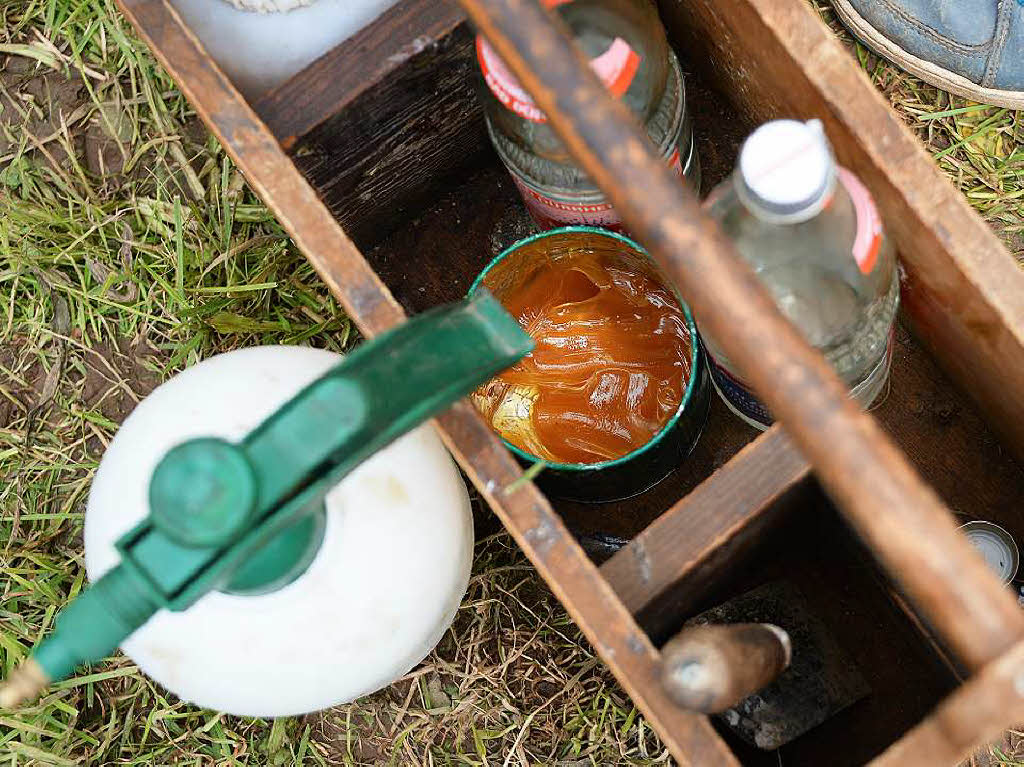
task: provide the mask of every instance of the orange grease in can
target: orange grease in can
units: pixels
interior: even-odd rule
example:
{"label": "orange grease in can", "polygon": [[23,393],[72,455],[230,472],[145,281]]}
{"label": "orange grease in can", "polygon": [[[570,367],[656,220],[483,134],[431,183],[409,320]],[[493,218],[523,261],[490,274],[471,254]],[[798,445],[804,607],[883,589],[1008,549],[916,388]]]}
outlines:
{"label": "orange grease in can", "polygon": [[529,454],[557,463],[594,463],[618,458],[646,444],[678,410],[690,375],[691,342],[686,317],[676,296],[636,254],[583,248],[530,261],[510,278],[507,271],[497,279],[493,269],[483,281],[536,342],[536,350],[473,394],[475,404],[504,438]]}

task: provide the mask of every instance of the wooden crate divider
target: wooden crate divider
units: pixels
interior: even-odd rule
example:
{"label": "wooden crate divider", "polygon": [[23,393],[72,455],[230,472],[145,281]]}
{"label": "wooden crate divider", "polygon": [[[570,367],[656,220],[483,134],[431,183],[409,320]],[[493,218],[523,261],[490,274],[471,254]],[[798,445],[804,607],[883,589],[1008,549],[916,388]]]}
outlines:
{"label": "wooden crate divider", "polygon": [[810,472],[810,467],[780,426],[776,425],[749,444],[687,495],[666,511],[628,544],[601,566],[602,573],[629,611],[640,618],[641,625],[657,634],[687,607],[679,602],[691,596],[678,588],[695,570],[722,569],[746,548],[759,531],[764,529],[766,512],[779,507],[784,496],[795,492]]}

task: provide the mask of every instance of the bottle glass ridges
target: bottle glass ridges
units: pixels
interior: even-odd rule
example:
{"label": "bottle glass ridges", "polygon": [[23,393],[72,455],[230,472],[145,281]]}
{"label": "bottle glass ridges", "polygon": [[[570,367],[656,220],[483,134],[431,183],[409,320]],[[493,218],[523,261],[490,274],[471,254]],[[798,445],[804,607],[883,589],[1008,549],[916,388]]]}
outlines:
{"label": "bottle glass ridges", "polygon": [[[875,401],[888,378],[895,318],[899,300],[899,282],[893,250],[883,234],[880,218],[870,194],[853,173],[837,165],[819,121],[778,120],[763,125],[744,142],[736,172],[712,192],[705,205],[733,242],[739,254],[750,264],[785,316],[799,328],[807,340],[823,353],[863,407]],[[731,409],[750,424],[763,429],[772,423],[771,415],[741,379],[715,339],[702,332],[710,360],[714,384]]]}
{"label": "bottle glass ridges", "polygon": [[[649,136],[667,162],[686,175],[694,187],[699,189],[699,163],[694,147],[683,77],[677,60],[667,44],[665,33],[653,4],[643,0],[543,0],[549,7],[554,6],[591,62],[592,67],[614,96],[621,99],[643,123]],[[619,229],[620,219],[599,189],[576,166],[544,116],[482,36],[477,38],[477,54],[485,85],[482,89],[488,131],[499,155],[510,172],[533,218],[544,228],[571,224],[590,224]]]}

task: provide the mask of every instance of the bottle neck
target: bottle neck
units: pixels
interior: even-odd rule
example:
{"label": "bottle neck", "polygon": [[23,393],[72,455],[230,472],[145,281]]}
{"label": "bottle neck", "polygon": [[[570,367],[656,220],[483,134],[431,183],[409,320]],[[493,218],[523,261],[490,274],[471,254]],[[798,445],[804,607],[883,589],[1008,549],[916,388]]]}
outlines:
{"label": "bottle neck", "polygon": [[779,225],[789,225],[802,223],[817,217],[829,203],[837,191],[837,169],[834,162],[828,168],[827,176],[817,195],[797,205],[777,203],[758,194],[743,173],[738,168],[733,175],[733,185],[737,197],[745,209],[758,219],[767,223]]}

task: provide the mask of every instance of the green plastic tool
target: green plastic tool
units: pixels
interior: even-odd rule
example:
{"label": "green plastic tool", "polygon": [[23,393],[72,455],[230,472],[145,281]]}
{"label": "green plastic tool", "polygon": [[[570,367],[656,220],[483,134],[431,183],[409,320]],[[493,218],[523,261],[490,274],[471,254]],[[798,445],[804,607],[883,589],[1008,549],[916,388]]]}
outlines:
{"label": "green plastic tool", "polygon": [[295,579],[309,566],[319,548],[325,524],[324,496],[338,481],[373,454],[520,359],[534,347],[531,339],[490,294],[482,293],[466,301],[432,310],[361,346],[294,397],[237,444],[214,438],[192,439],[172,449],[161,460],[149,481],[150,515],[116,542],[122,560],[61,611],[54,631],[0,689],[0,706],[9,707],[38,694],[45,684],[69,676],[78,666],[103,659],[161,608],[183,611],[213,589],[248,594],[272,591]]}

